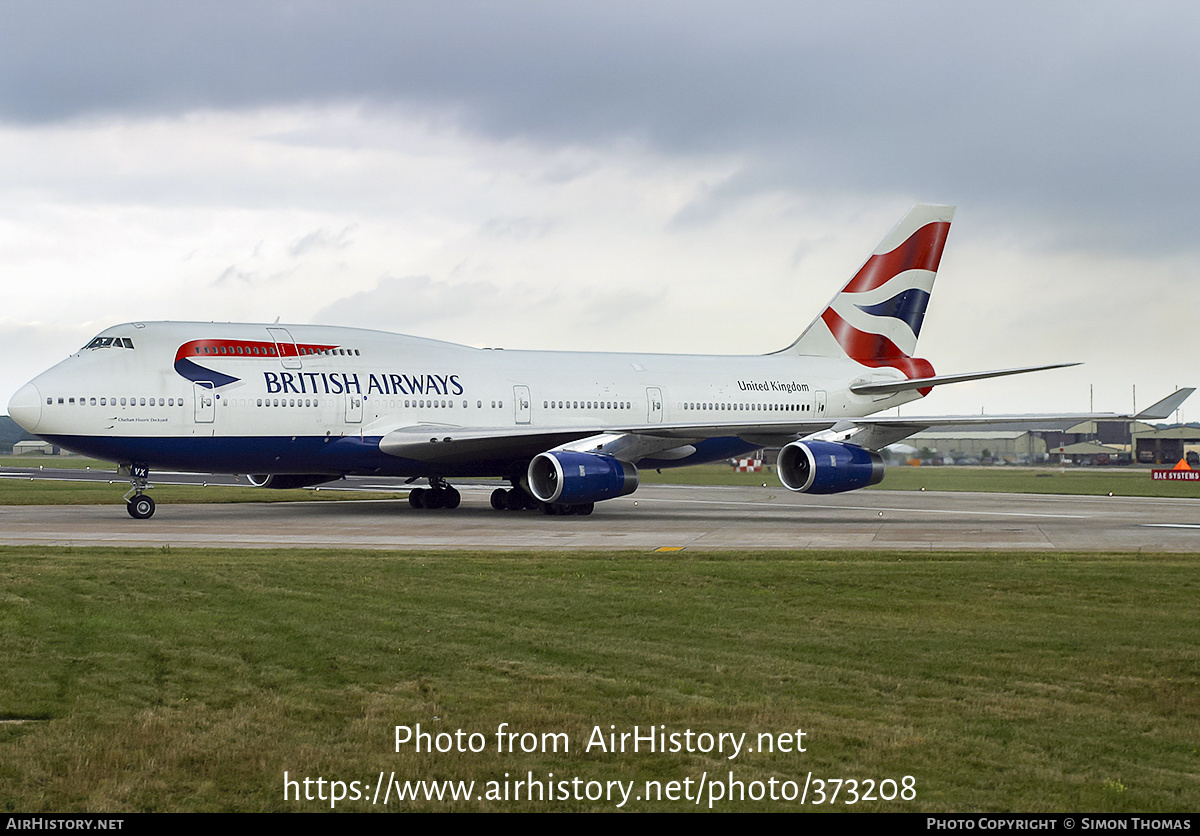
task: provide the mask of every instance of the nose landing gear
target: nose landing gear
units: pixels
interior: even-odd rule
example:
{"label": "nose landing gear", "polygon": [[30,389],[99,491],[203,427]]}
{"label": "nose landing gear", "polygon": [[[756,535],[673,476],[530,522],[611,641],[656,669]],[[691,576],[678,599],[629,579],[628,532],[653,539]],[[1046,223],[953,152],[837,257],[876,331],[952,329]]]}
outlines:
{"label": "nose landing gear", "polygon": [[154,514],[155,508],[155,502],[150,496],[143,494],[141,495],[136,495],[127,501],[127,511],[132,518],[136,519],[148,519]]}
{"label": "nose landing gear", "polygon": [[125,494],[127,512],[133,519],[149,519],[155,513],[155,501],[144,492],[150,488],[148,467],[144,465],[135,464],[127,466],[121,466],[120,471],[128,474],[131,484],[131,490]]}

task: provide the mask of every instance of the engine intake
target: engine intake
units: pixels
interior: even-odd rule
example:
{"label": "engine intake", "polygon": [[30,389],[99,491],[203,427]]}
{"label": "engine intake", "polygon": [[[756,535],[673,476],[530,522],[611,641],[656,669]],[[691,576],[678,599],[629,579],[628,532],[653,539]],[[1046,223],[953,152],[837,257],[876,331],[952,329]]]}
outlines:
{"label": "engine intake", "polygon": [[883,479],[885,467],[881,454],[856,446],[825,441],[795,441],[782,448],[777,459],[777,471],[782,484],[791,491],[819,494],[830,494],[853,490],[877,484]]}
{"label": "engine intake", "polygon": [[245,476],[252,486],[271,489],[290,489],[306,487],[322,484],[344,478],[340,475],[320,474],[253,474]]}
{"label": "engine intake", "polygon": [[548,503],[580,504],[605,500],[629,494],[636,490],[639,481],[637,469],[633,464],[605,455],[565,451],[550,451],[538,455],[530,463],[527,476],[531,493],[540,501]]}

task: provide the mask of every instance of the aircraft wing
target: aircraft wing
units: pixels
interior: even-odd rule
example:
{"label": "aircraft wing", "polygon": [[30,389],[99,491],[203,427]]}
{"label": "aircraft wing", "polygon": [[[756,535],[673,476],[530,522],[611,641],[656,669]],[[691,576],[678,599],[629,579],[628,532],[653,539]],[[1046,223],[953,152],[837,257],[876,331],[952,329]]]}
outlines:
{"label": "aircraft wing", "polygon": [[393,456],[435,463],[455,463],[468,462],[483,458],[529,458],[554,447],[594,435],[596,430],[585,428],[547,428],[537,427],[469,428],[441,425],[415,425],[395,429],[383,435],[379,445],[382,452]]}
{"label": "aircraft wing", "polygon": [[926,389],[945,384],[993,378],[1037,371],[1076,366],[1080,363],[1061,363],[979,372],[956,374],[878,382],[855,382],[849,387],[853,393],[861,395],[865,394],[886,395],[904,391]]}
{"label": "aircraft wing", "polygon": [[602,431],[587,427],[529,427],[471,428],[442,425],[416,425],[397,428],[385,433],[380,442],[380,450],[388,455],[435,463],[463,463],[485,458],[530,458],[548,450],[566,446],[600,452],[631,460],[672,450],[683,450],[690,444],[707,438],[740,437],[767,446],[782,445],[806,435],[833,427],[834,421],[806,422],[759,422],[740,425],[681,424],[677,425],[647,424],[608,428]]}
{"label": "aircraft wing", "polygon": [[920,417],[879,416],[844,420],[807,437],[817,440],[841,442],[876,450],[927,429],[1002,424],[1037,424],[1048,429],[1048,425],[1070,425],[1087,421],[1149,421],[1166,419],[1194,392],[1195,388],[1183,388],[1136,414],[1099,413],[987,415]]}

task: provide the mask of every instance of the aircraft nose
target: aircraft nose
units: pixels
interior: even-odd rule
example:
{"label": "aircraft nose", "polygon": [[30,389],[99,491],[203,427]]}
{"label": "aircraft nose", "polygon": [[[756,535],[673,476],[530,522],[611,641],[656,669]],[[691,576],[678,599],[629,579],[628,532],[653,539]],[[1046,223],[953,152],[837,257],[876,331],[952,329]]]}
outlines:
{"label": "aircraft nose", "polygon": [[41,406],[41,396],[39,391],[32,383],[28,383],[19,389],[13,396],[8,405],[8,414],[18,425],[28,432],[35,432],[40,420]]}

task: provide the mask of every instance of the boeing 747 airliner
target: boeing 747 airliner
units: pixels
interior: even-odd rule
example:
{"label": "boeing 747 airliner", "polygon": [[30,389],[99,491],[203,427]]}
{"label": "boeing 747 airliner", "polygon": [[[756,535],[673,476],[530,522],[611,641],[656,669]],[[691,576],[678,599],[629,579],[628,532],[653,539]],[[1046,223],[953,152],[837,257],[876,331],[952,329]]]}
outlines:
{"label": "boeing 747 airliner", "polygon": [[[867,417],[921,397],[938,385],[1060,367],[1064,364],[940,376],[914,353],[953,213],[953,206],[918,205],[909,212],[793,344],[766,356],[703,356],[491,350],[375,331],[325,326],[133,321],[104,330],[82,349],[21,388],[9,403],[9,414],[21,427],[58,446],[119,464],[132,481],[126,508],[135,519],[150,518],[156,506],[146,491],[152,469],[249,474],[256,485],[279,488],[317,485],[352,474],[428,479],[429,488],[413,488],[408,501],[415,508],[457,507],[461,496],[448,480],[463,477],[501,477],[512,486],[494,490],[491,504],[498,509],[539,508],[550,514],[589,514],[597,501],[628,495],[638,486],[638,469],[675,467],[724,459],[764,447],[780,447],[777,472],[785,488],[805,493],[835,493],[877,484],[885,472],[879,449],[925,428],[999,420],[995,417],[931,418]],[[1190,392],[1180,391],[1136,417],[1165,418]]]}

